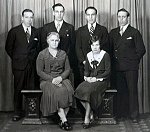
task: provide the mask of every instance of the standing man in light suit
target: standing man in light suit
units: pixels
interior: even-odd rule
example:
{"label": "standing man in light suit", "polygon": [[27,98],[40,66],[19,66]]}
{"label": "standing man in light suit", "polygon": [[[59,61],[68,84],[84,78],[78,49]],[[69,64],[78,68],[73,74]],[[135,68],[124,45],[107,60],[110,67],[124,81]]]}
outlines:
{"label": "standing man in light suit", "polygon": [[87,22],[88,23],[84,26],[79,28],[77,32],[76,41],[76,51],[79,65],[80,75],[80,81],[81,83],[84,79],[83,75],[84,71],[84,66],[87,54],[91,50],[89,42],[91,36],[95,35],[99,37],[100,38],[100,42],[102,46],[101,48],[109,52],[108,41],[108,32],[106,28],[106,27],[100,25],[96,22],[97,14],[97,9],[94,7],[90,7],[92,6],[85,8],[85,14]]}
{"label": "standing man in light suit", "polygon": [[26,89],[24,90],[29,90],[38,89],[39,85],[38,82],[38,78],[36,72],[36,59],[39,52],[39,45],[38,32],[36,28],[32,26],[31,27],[33,20],[34,14],[32,10],[28,9],[25,9],[22,13],[22,23],[18,26],[12,28],[8,33],[8,34],[5,47],[7,53],[10,57],[12,61],[12,70],[14,77],[14,115],[12,119],[14,121],[18,121],[22,116],[22,99],[21,90]]}
{"label": "standing man in light suit", "polygon": [[137,86],[138,80],[138,74],[139,64],[141,59],[145,53],[145,48],[142,37],[139,31],[133,27],[128,23],[130,14],[129,13],[126,9],[122,8],[123,9],[118,10],[117,15],[118,17],[119,27],[115,28],[110,31],[110,44],[112,47],[112,66],[115,73],[116,83],[116,87],[118,92],[117,95],[117,110],[118,118],[126,117],[130,117],[131,118],[133,122],[137,122],[139,112],[138,95],[138,90]]}

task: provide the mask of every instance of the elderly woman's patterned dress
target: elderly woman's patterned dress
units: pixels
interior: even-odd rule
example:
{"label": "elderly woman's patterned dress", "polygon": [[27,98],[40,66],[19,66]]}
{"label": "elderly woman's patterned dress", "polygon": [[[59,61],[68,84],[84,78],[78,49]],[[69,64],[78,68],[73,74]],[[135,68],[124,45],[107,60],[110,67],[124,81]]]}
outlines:
{"label": "elderly woman's patterned dress", "polygon": [[[37,59],[37,73],[40,77],[40,87],[43,92],[43,95],[42,95],[40,108],[43,115],[43,116],[47,116],[55,112],[57,112],[58,108],[66,108],[72,105],[73,88],[70,81],[67,79],[69,75],[70,71],[70,67],[69,63],[68,58],[65,52],[61,50],[58,50],[56,57],[54,57],[52,56],[47,48],[40,52]],[[57,76],[61,76],[63,78],[62,85],[61,87],[52,84],[52,79]]]}

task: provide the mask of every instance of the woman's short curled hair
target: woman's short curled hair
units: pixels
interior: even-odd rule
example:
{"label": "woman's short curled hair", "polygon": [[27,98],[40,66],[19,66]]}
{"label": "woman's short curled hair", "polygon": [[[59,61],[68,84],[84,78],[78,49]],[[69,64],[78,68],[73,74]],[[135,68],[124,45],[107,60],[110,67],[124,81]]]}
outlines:
{"label": "woman's short curled hair", "polygon": [[56,37],[60,38],[59,34],[56,32],[49,32],[47,35],[47,39],[53,35],[58,36]]}
{"label": "woman's short curled hair", "polygon": [[89,42],[91,46],[93,42],[99,41],[100,43],[100,40],[98,36],[97,35],[93,35],[91,36]]}
{"label": "woman's short curled hair", "polygon": [[93,35],[90,37],[89,44],[92,45],[93,43],[94,42],[99,41],[100,49],[102,49],[101,44],[101,42],[99,36],[95,35]]}

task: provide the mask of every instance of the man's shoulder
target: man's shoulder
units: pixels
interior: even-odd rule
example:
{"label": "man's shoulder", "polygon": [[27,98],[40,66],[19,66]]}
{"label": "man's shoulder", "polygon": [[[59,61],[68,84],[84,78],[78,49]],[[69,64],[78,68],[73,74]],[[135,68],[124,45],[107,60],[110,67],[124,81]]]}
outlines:
{"label": "man's shoulder", "polygon": [[96,24],[96,28],[107,29],[106,27],[97,23]]}
{"label": "man's shoulder", "polygon": [[80,32],[85,30],[88,29],[87,24],[86,25],[79,27],[77,31]]}
{"label": "man's shoulder", "polygon": [[69,28],[73,28],[75,27],[71,24],[64,21],[63,20],[63,25],[65,25],[65,27]]}
{"label": "man's shoulder", "polygon": [[14,31],[22,28],[22,27],[21,23],[20,25],[18,25],[14,27],[11,28],[10,31]]}
{"label": "man's shoulder", "polygon": [[129,24],[128,29],[130,29],[130,31],[137,33],[138,32],[139,34],[139,30],[134,27],[130,25]]}
{"label": "man's shoulder", "polygon": [[54,25],[54,21],[52,21],[52,22],[44,24],[43,28],[44,27],[46,27]]}
{"label": "man's shoulder", "polygon": [[117,28],[112,28],[110,31],[110,33],[117,32],[115,31],[120,30],[118,28],[120,27],[115,27]]}
{"label": "man's shoulder", "polygon": [[18,31],[21,31],[23,27],[22,27],[21,23],[20,25],[13,27],[9,30],[10,35],[11,34],[18,33]]}

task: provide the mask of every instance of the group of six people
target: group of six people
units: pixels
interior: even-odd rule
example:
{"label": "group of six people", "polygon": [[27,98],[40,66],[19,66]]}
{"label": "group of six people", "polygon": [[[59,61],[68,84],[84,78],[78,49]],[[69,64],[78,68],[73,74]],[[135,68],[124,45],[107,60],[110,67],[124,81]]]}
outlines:
{"label": "group of six people", "polygon": [[[137,87],[138,79],[138,71],[140,60],[145,53],[145,49],[142,37],[138,30],[130,26],[129,21],[129,12],[123,8],[118,10],[117,14],[119,25],[116,29],[112,29],[109,34],[105,27],[96,22],[97,14],[97,8],[90,6],[85,9],[85,14],[87,22],[85,26],[79,28],[75,34],[74,26],[68,23],[63,20],[65,9],[61,3],[58,3],[52,6],[54,18],[53,22],[44,25],[40,30],[33,27],[32,25],[34,14],[32,10],[26,8],[22,13],[22,23],[18,26],[12,28],[8,33],[5,48],[12,61],[12,70],[14,77],[14,115],[12,119],[14,121],[18,121],[22,116],[22,99],[21,90],[26,89],[31,90],[40,88],[43,93],[41,99],[40,109],[43,116],[48,116],[54,113],[58,114],[60,119],[59,124],[60,127],[65,130],[71,130],[72,128],[66,117],[70,107],[73,103],[74,97],[79,100],[85,109],[83,125],[83,128],[89,128],[91,123],[94,119],[95,116],[99,116],[103,94],[107,88],[109,83],[112,87],[117,89],[117,117],[119,118],[130,117],[133,121],[137,121],[139,112],[138,109],[138,91]],[[77,68],[79,71],[79,83],[77,84],[77,88],[73,88],[71,81],[69,79],[70,72],[72,69],[75,75]],[[75,60],[77,55],[77,61]]]}

